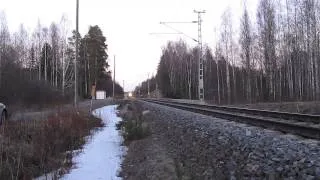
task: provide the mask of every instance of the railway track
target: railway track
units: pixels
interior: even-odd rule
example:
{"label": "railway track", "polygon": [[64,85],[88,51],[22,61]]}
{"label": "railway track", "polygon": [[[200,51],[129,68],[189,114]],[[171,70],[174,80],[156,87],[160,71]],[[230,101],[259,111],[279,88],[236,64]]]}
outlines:
{"label": "railway track", "polygon": [[307,138],[320,139],[320,115],[313,115],[294,113],[271,111],[252,109],[223,106],[203,104],[181,102],[177,102],[173,100],[168,100],[144,99],[143,101],[154,103],[176,108],[190,111],[202,114],[234,121],[262,127],[277,130],[282,132],[296,134]]}

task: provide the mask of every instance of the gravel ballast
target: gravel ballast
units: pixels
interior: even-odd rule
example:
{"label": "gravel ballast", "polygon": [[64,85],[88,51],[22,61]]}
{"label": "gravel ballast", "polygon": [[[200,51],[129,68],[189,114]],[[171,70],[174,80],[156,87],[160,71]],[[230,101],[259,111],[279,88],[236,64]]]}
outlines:
{"label": "gravel ballast", "polygon": [[146,102],[139,101],[143,108],[149,110],[152,114],[154,123],[156,127],[156,132],[162,140],[162,144],[170,157],[174,159],[177,176],[181,179],[281,179],[320,179],[320,146],[319,141],[305,139],[292,135],[288,135],[275,131],[269,130],[229,121],[202,115],[186,111]]}

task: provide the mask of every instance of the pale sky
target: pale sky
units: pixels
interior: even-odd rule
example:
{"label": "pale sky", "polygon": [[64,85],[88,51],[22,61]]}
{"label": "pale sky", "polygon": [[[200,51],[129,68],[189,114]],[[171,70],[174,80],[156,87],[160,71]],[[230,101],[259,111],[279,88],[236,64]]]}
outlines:
{"label": "pale sky", "polygon": [[[170,40],[177,40],[181,38],[187,41],[190,46],[196,46],[195,42],[182,35],[149,35],[152,33],[175,32],[174,31],[160,24],[161,21],[193,21],[197,20],[197,16],[192,10],[207,10],[203,17],[203,42],[214,48],[216,36],[214,32],[216,27],[218,31],[221,24],[221,15],[229,6],[233,14],[234,26],[238,33],[239,22],[242,12],[243,0],[80,0],[79,30],[82,36],[87,33],[89,25],[99,25],[107,39],[110,68],[113,70],[113,55],[116,55],[116,81],[122,85],[123,79],[125,82],[125,91],[131,91],[142,81],[147,79],[148,75],[156,74],[157,65],[158,65],[161,53],[161,48]],[[49,27],[52,21],[59,23],[63,14],[67,16],[70,21],[70,31],[75,28],[75,8],[76,0],[0,0],[0,11],[3,10],[6,14],[9,27],[11,33],[17,30],[22,22],[30,34],[35,29],[39,18],[42,25]],[[197,38],[197,24],[172,24],[173,27],[183,32],[192,37]],[[247,0],[247,4],[252,21],[255,17],[256,5],[258,0]]]}

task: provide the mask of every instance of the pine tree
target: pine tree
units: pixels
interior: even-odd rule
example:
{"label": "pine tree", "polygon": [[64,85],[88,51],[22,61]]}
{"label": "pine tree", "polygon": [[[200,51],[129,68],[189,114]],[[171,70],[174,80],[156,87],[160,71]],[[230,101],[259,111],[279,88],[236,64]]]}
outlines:
{"label": "pine tree", "polygon": [[89,96],[90,90],[92,85],[95,84],[97,87],[97,89],[104,89],[105,91],[106,86],[104,81],[111,80],[110,76],[110,72],[108,70],[109,65],[107,61],[108,58],[107,49],[106,39],[98,25],[90,27],[88,32],[81,41],[79,56],[80,56],[80,70],[79,68],[80,75],[80,79],[81,89],[80,91],[83,96]]}

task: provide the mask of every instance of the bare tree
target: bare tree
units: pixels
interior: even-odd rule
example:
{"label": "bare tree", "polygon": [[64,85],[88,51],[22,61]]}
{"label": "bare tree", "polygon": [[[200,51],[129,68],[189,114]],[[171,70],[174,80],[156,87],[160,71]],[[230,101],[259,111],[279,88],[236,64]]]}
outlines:
{"label": "bare tree", "polygon": [[28,55],[28,46],[29,40],[28,33],[25,28],[23,24],[20,24],[19,30],[18,33],[15,34],[16,38],[15,45],[18,51],[19,55],[19,63],[23,68],[27,68],[28,64],[27,53]]}
{"label": "bare tree", "polygon": [[276,93],[275,88],[275,71],[277,67],[276,66],[277,62],[276,61],[275,46],[276,42],[275,35],[276,28],[275,19],[275,12],[274,5],[272,1],[273,0],[260,0],[257,13],[258,26],[260,42],[261,44],[261,48],[263,49],[264,63],[267,79],[268,85],[267,83],[267,88],[269,91],[268,93],[271,100],[275,100]]}
{"label": "bare tree", "polygon": [[67,46],[67,36],[69,28],[68,20],[65,15],[63,16],[62,17],[60,23],[61,34],[60,43],[60,51],[61,61],[62,77],[61,86],[63,94],[65,93],[66,79],[66,73],[68,66],[65,66],[70,64],[68,63],[66,63],[66,59],[65,57]]}
{"label": "bare tree", "polygon": [[[43,46],[45,47],[44,54],[44,65],[43,70],[44,68],[44,80],[46,81],[48,80],[47,77],[48,61],[47,50],[47,45]],[[48,39],[48,28],[44,27],[43,29],[42,27],[42,34],[43,34],[42,36],[45,43],[47,43]]]}
{"label": "bare tree", "polygon": [[58,26],[54,23],[52,23],[50,27],[50,37],[52,49],[52,54],[53,58],[52,65],[53,69],[51,72],[51,81],[52,85],[56,86],[57,88],[58,84],[58,80],[59,70],[58,68],[59,64],[59,31]]}
{"label": "bare tree", "polygon": [[[216,69],[217,75],[216,73],[217,77],[217,88],[218,104],[222,103],[221,102],[220,86],[220,80],[219,65],[219,60],[221,57],[221,53],[220,55],[221,49],[220,44],[217,44],[216,47],[215,51],[216,67],[217,67]],[[223,91],[222,94],[224,94]]]}
{"label": "bare tree", "polygon": [[43,36],[42,29],[41,25],[40,20],[38,20],[37,27],[35,31],[36,41],[35,45],[36,49],[36,54],[38,66],[38,80],[41,80],[41,59],[40,61],[41,53],[41,49],[43,45]]}
{"label": "bare tree", "polygon": [[241,51],[241,55],[246,71],[246,96],[248,101],[251,102],[252,102],[252,95],[251,88],[252,90],[251,84],[252,62],[251,58],[252,42],[251,25],[248,13],[247,8],[245,7],[242,18],[241,17],[240,32],[240,39]]}
{"label": "bare tree", "polygon": [[232,58],[231,47],[232,41],[231,43],[232,32],[230,26],[232,26],[230,16],[231,18],[231,11],[229,7],[228,9],[226,9],[221,18],[222,18],[221,33],[221,40],[224,48],[223,53],[224,51],[224,56],[226,63],[226,70],[227,88],[227,99],[228,103],[231,103],[231,91],[230,78],[229,65]]}
{"label": "bare tree", "polygon": [[10,41],[10,34],[8,29],[6,17],[4,12],[2,10],[0,13],[0,87],[1,89],[2,79],[2,69],[4,53],[6,52],[7,46]]}
{"label": "bare tree", "polygon": [[187,58],[187,62],[185,63],[186,65],[187,76],[188,88],[188,98],[190,99],[192,98],[192,94],[191,90],[192,86],[192,55],[189,55]]}

